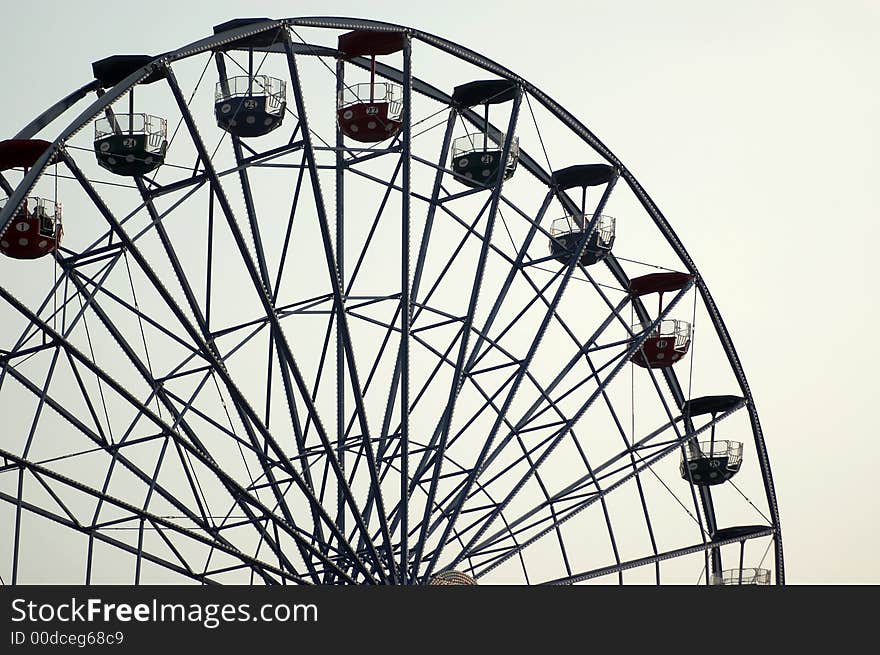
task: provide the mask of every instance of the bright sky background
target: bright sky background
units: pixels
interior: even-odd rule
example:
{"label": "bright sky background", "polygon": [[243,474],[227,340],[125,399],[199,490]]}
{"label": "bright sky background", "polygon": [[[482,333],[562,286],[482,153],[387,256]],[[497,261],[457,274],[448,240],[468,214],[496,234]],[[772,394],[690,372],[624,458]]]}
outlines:
{"label": "bright sky background", "polygon": [[0,134],[6,139],[58,98],[91,79],[91,62],[115,53],[165,52],[210,34],[214,24],[236,17],[356,16],[406,24],[461,43],[497,61],[531,81],[577,116],[626,163],[672,223],[709,285],[738,349],[760,413],[776,482],[789,583],[880,583],[876,487],[878,431],[872,414],[880,387],[874,370],[880,351],[871,329],[878,321],[876,250],[880,136],[880,89],[876,72],[880,54],[880,2],[848,0],[837,2],[744,0],[734,3],[675,0],[664,2],[446,0],[442,2],[233,2],[189,3],[161,0],[132,5],[90,0],[7,2],[0,25],[0,76],[5,88],[0,109]]}

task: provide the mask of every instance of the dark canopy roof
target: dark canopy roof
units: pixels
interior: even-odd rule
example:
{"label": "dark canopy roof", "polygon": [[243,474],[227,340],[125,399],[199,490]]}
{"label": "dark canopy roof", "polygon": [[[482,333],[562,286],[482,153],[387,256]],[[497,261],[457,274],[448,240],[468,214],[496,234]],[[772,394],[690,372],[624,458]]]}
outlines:
{"label": "dark canopy roof", "polygon": [[[278,33],[281,27],[277,29],[269,30],[237,40],[225,47],[229,49],[244,48],[252,48],[256,49],[267,48],[281,40]],[[268,22],[273,20],[265,17],[260,18],[244,18],[234,19],[214,26],[214,33],[218,34],[256,24]]]}
{"label": "dark canopy roof", "polygon": [[347,57],[391,54],[403,49],[405,42],[405,34],[401,32],[391,32],[368,30],[355,30],[338,36],[338,49]]}
{"label": "dark canopy roof", "polygon": [[[48,141],[36,139],[29,140],[23,139],[13,139],[9,140],[0,141],[0,171],[15,168],[31,168],[52,144]],[[54,163],[51,159],[49,163]]]}
{"label": "dark canopy roof", "polygon": [[586,164],[584,165],[575,165],[552,172],[552,182],[560,191],[575,187],[585,187],[606,184],[618,174],[612,166],[605,164]]}
{"label": "dark canopy roof", "polygon": [[754,535],[758,535],[773,529],[768,526],[756,525],[750,525],[746,526],[735,526],[716,530],[712,537],[712,541],[717,542],[725,541],[731,539],[746,539]]}
{"label": "dark canopy roof", "polygon": [[[93,72],[96,79],[106,88],[114,86],[135,71],[145,66],[156,58],[151,55],[113,55],[92,64]],[[149,84],[166,77],[163,71],[156,71],[143,80],[140,84]]]}
{"label": "dark canopy roof", "polygon": [[491,80],[479,80],[456,86],[452,95],[453,104],[465,108],[480,104],[496,104],[512,100],[516,97],[517,85],[509,80],[495,79]]}
{"label": "dark canopy roof", "polygon": [[630,293],[636,296],[640,296],[652,293],[675,291],[680,290],[691,280],[693,276],[687,273],[675,272],[665,272],[661,273],[653,273],[631,279],[630,284]]}
{"label": "dark canopy roof", "polygon": [[719,395],[715,396],[705,396],[692,399],[684,402],[681,409],[683,414],[693,417],[706,414],[712,414],[726,412],[732,410],[745,400],[741,397],[732,395]]}

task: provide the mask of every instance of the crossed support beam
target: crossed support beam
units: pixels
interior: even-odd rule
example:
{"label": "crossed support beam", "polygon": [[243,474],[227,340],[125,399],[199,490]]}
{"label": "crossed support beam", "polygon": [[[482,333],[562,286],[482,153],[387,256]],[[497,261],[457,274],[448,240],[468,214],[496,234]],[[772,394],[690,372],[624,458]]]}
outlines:
{"label": "crossed support beam", "polygon": [[[184,430],[187,438],[181,437],[177,424],[184,425],[179,416],[174,425],[169,424],[138,399],[126,387],[115,380],[72,344],[24,306],[4,288],[0,286],[0,297],[37,327],[48,334],[68,355],[93,374],[130,406],[137,408],[144,419],[155,425],[182,450],[213,473],[227,490],[231,498],[253,522],[253,526],[286,564],[292,572],[297,570],[275,543],[273,536],[267,532],[263,524],[267,522],[276,526],[309,554],[327,566],[334,566],[332,562],[315,548],[296,526],[279,517],[216,465],[207,448],[196,439],[193,432]],[[45,398],[46,404],[99,446],[106,449],[106,442],[74,416],[59,403],[48,396],[22,374],[10,367],[6,371],[33,392]],[[223,537],[216,528],[206,523],[171,493],[156,489],[164,499],[218,540],[223,541]],[[126,458],[121,448],[116,447],[110,451],[114,461],[118,461],[148,486],[155,487],[155,479]],[[301,485],[295,470],[291,477]],[[177,411],[169,401],[168,410]],[[317,500],[312,497],[312,502],[318,506]]]}

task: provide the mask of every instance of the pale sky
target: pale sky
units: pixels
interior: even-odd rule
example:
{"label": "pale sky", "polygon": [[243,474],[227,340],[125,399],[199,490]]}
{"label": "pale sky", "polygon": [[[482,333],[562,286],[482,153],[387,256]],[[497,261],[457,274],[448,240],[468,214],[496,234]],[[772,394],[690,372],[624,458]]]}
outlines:
{"label": "pale sky", "polygon": [[0,136],[6,139],[57,99],[91,79],[91,62],[112,54],[170,51],[211,33],[214,24],[236,17],[355,16],[406,24],[460,43],[502,64],[539,87],[586,124],[633,172],[671,223],[707,281],[738,350],[761,418],[778,493],[788,583],[879,583],[876,429],[872,415],[879,386],[873,370],[880,348],[866,330],[879,321],[875,245],[880,239],[876,218],[880,98],[877,74],[880,2],[856,1],[631,2],[570,1],[516,2],[451,0],[440,3],[400,2],[236,2],[188,3],[155,0],[135,10],[99,1],[5,3],[0,30],[0,74],[6,90],[0,108]]}

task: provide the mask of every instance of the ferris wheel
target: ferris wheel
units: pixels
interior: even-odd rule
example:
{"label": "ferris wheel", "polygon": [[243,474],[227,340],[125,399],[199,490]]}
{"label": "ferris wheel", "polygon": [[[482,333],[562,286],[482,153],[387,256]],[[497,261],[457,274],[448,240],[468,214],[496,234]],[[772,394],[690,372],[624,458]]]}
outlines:
{"label": "ferris wheel", "polygon": [[0,281],[0,412],[0,577],[5,583],[516,584],[632,583],[783,584],[782,540],[774,484],[757,410],[732,340],[704,279],[671,226],[627,167],[578,119],[522,77],[462,46],[409,27],[349,18],[237,19],[215,27],[213,35],[163,55],[116,55],[94,63],[89,80],[0,145]]}

